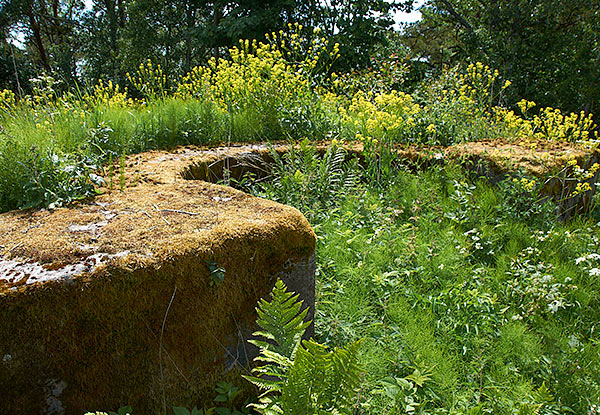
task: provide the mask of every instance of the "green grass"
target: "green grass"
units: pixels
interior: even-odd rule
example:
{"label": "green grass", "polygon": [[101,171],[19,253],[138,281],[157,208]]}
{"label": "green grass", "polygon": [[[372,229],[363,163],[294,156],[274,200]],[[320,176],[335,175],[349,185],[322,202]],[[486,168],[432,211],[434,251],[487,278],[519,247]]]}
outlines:
{"label": "green grass", "polygon": [[[598,251],[600,236],[592,220],[581,218],[565,224],[556,221],[552,204],[527,204],[526,196],[512,198],[518,191],[510,180],[494,186],[453,165],[416,173],[400,168],[378,182],[365,181],[351,188],[340,187],[328,200],[305,200],[306,193],[294,195],[294,187],[281,188],[277,183],[263,185],[256,193],[295,204],[309,216],[317,234],[317,313],[315,322],[318,341],[337,347],[362,338],[361,359],[365,373],[360,396],[360,413],[377,414],[418,413],[485,413],[502,414],[525,413],[587,413],[600,395],[600,338],[597,325],[600,320],[600,290],[595,269],[600,263],[595,257],[585,261],[576,259]],[[315,188],[327,178],[310,173],[318,169],[302,170],[303,163],[279,172],[278,180],[311,181]],[[404,378],[413,383],[411,388],[390,387],[390,381]],[[295,191],[312,186],[306,183]]]}
{"label": "green grass", "polygon": [[[194,100],[166,99],[130,107],[114,107],[99,105],[89,108],[57,105],[32,109],[23,109],[0,117],[0,211],[26,207],[33,207],[64,204],[74,199],[94,195],[93,176],[102,164],[117,159],[123,155],[152,149],[171,148],[179,145],[194,144],[198,145],[227,141],[230,131],[228,116],[211,103]],[[232,139],[249,140],[260,138],[252,135],[243,136],[239,135]],[[67,182],[80,182],[66,191],[61,191]]]}

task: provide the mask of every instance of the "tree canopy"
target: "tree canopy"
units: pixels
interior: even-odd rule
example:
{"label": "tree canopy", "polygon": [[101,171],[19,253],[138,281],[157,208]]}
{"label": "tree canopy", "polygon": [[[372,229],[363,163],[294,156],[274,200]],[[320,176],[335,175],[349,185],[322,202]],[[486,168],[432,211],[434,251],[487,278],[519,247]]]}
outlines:
{"label": "tree canopy", "polygon": [[421,9],[423,19],[407,28],[405,39],[413,52],[437,68],[466,61],[480,61],[500,70],[502,77],[513,81],[513,95],[536,101],[543,106],[550,105],[572,110],[584,109],[591,112],[600,100],[600,35],[600,3],[593,0],[428,0]]}
{"label": "tree canopy", "polygon": [[143,62],[149,59],[160,64],[168,77],[175,78],[213,57],[225,57],[228,49],[243,38],[263,40],[265,33],[282,30],[290,23],[298,22],[308,28],[320,28],[325,36],[340,44],[340,57],[334,70],[341,71],[372,66],[374,55],[405,53],[407,47],[421,71],[424,64],[434,73],[447,66],[480,61],[499,70],[502,77],[513,82],[511,103],[523,97],[535,101],[541,106],[551,105],[570,110],[596,111],[600,102],[600,3],[594,0],[426,0],[420,8],[422,19],[405,27],[399,32],[400,42],[390,42],[393,23],[393,12],[400,10],[409,11],[415,7],[414,0],[165,0],[160,2],[148,0],[0,0],[0,87],[16,90],[28,87],[28,79],[41,71],[52,73],[67,85],[106,79],[121,82]]}
{"label": "tree canopy", "polygon": [[[289,0],[216,0],[212,1],[192,0],[167,0],[158,2],[149,0],[4,0],[0,2],[0,28],[5,46],[9,44],[9,38],[17,33],[22,37],[21,56],[38,71],[53,72],[68,83],[76,79],[93,82],[100,78],[123,80],[127,72],[135,70],[140,63],[149,59],[161,64],[166,73],[176,76],[205,61],[211,56],[221,56],[240,39],[248,38],[262,40],[266,33],[283,29],[289,24],[297,22],[309,27],[320,27],[326,35],[333,37],[344,46],[344,61],[339,63],[346,68],[367,63],[372,49],[381,42],[393,23],[389,13],[399,5],[383,0],[344,0],[333,2]],[[14,75],[14,71],[0,70],[3,85],[14,85],[7,80]],[[18,63],[20,73],[25,70],[22,58]],[[0,69],[4,62],[0,58]]]}

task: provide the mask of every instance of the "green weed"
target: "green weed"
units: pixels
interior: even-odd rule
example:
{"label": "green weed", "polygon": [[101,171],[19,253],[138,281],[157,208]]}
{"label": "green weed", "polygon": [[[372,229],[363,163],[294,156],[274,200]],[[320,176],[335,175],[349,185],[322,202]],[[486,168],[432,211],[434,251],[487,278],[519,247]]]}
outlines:
{"label": "green weed", "polygon": [[[316,332],[319,340],[331,346],[341,346],[363,338],[358,352],[366,373],[359,392],[360,406],[356,413],[375,414],[409,413],[464,414],[487,413],[501,414],[526,413],[585,413],[598,404],[598,318],[599,236],[591,221],[582,218],[569,223],[556,222],[556,206],[549,201],[528,200],[528,214],[518,215],[522,187],[510,181],[492,185],[453,165],[417,173],[400,168],[374,182],[363,174],[351,192],[334,190],[326,205],[305,197],[302,187],[288,187],[286,192],[269,191],[268,196],[295,205],[309,216],[318,235]],[[312,153],[313,161],[302,162],[313,170],[327,161]]]}

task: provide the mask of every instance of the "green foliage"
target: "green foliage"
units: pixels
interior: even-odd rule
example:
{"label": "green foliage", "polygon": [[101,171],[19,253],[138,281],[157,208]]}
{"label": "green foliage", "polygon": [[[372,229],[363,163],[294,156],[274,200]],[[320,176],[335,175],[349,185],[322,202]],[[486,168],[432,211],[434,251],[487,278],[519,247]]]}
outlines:
{"label": "green foliage", "polygon": [[301,338],[310,322],[303,322],[308,309],[301,311],[302,303],[297,301],[299,296],[286,291],[286,286],[278,280],[271,294],[270,301],[262,299],[257,310],[259,316],[257,322],[261,330],[255,334],[263,339],[249,341],[260,348],[260,356],[255,359],[263,365],[257,367],[252,371],[258,376],[244,376],[263,391],[259,403],[250,405],[262,414],[337,414],[352,413],[356,391],[360,378],[360,368],[358,364],[358,355],[359,342],[355,342],[344,348],[336,348],[330,350],[325,346],[310,340],[301,342]]}
{"label": "green foliage", "polygon": [[215,390],[217,394],[214,400],[219,405],[218,407],[204,408],[199,409],[196,407],[192,408],[191,410],[185,407],[173,406],[172,409],[174,415],[243,415],[249,412],[245,409],[237,409],[235,403],[236,399],[240,393],[240,390],[232,384],[228,382],[221,381],[217,383]]}
{"label": "green foliage", "polygon": [[84,415],[131,415],[132,413],[132,408],[129,406],[121,406],[116,412],[112,411],[106,412],[102,412],[98,411],[94,412],[88,412]]}
{"label": "green foliage", "polygon": [[[408,378],[386,377],[380,381],[382,388],[381,390],[375,390],[374,392],[383,395],[393,403],[391,410],[400,413],[415,414],[419,406],[417,395],[417,387],[415,383],[410,381]],[[424,385],[422,381],[420,386]]]}
{"label": "green foliage", "polygon": [[85,157],[81,158],[69,156],[61,157],[52,153],[45,155],[40,154],[36,148],[31,148],[29,160],[21,166],[24,174],[20,181],[23,191],[21,198],[17,203],[21,208],[34,208],[46,206],[52,209],[82,198],[92,196],[96,194],[95,188],[105,182],[97,173],[98,167],[93,159]]}
{"label": "green foliage", "polygon": [[508,219],[513,220],[537,221],[541,223],[547,222],[557,215],[558,211],[554,205],[549,201],[547,197],[541,198],[539,194],[538,186],[535,179],[524,176],[519,178],[515,177],[500,181],[499,186],[503,189],[504,198],[503,202],[497,207],[499,215]]}
{"label": "green foliage", "polygon": [[[2,211],[29,206],[54,206],[92,195],[97,179],[95,168],[120,156],[145,150],[228,140],[236,142],[288,138],[330,139],[334,143],[341,139],[361,141],[364,148],[362,161],[365,179],[383,186],[399,165],[395,151],[400,144],[453,144],[463,141],[500,137],[535,142],[539,140],[593,140],[596,135],[591,114],[580,113],[565,114],[547,107],[531,118],[525,109],[522,117],[501,106],[508,82],[500,83],[499,72],[480,63],[468,65],[464,70],[448,70],[437,81],[429,82],[413,96],[381,86],[383,80],[366,81],[358,90],[351,79],[328,73],[339,58],[339,46],[321,32],[289,24],[288,30],[269,34],[265,42],[244,40],[228,51],[228,58],[211,58],[205,66],[194,67],[178,80],[169,79],[167,66],[146,59],[127,78],[129,86],[101,80],[88,88],[64,89],[65,83],[45,73],[31,80],[32,94],[19,96],[8,90],[0,91],[0,206]],[[307,145],[303,145],[286,160],[277,160],[276,172],[280,177],[265,190],[283,201],[320,210],[332,205],[333,194],[352,190],[358,176],[341,149],[336,145],[318,162]],[[378,0],[369,5],[349,3],[370,19],[369,7],[376,7],[384,13],[392,6]],[[389,67],[381,77],[401,78],[401,72]],[[134,1],[136,7],[161,7]],[[519,107],[529,107],[532,102],[520,101]],[[586,187],[579,183],[580,193],[591,187]],[[301,201],[290,200],[305,193]],[[30,184],[22,177],[33,177]],[[514,201],[525,199],[517,194]]]}
{"label": "green foliage", "polygon": [[207,261],[207,265],[209,272],[209,286],[215,287],[219,285],[224,281],[225,273],[225,269],[217,264],[217,263],[211,260],[212,261]]}
{"label": "green foliage", "polygon": [[172,408],[173,412],[174,415],[210,415],[215,412],[211,410],[208,411],[203,410],[205,409],[199,409],[195,407],[190,410],[184,407],[173,406]]}
{"label": "green foliage", "polygon": [[123,406],[118,409],[117,412],[109,412],[109,415],[130,415],[132,412],[132,408],[129,406]]}
{"label": "green foliage", "polygon": [[513,82],[513,99],[527,98],[544,105],[551,105],[573,111],[597,109],[600,97],[594,79],[598,79],[598,40],[599,32],[597,26],[598,12],[596,3],[591,0],[573,2],[566,0],[555,1],[551,0],[529,3],[520,1],[484,2],[469,0],[430,0],[420,9],[423,19],[408,27],[405,40],[415,56],[426,56],[431,65],[440,69],[445,65],[452,65],[459,62],[480,61],[499,69],[502,74]]}
{"label": "green foliage", "polygon": [[281,156],[273,148],[270,153],[273,160],[273,179],[258,186],[256,191],[268,198],[297,207],[311,219],[314,215],[336,205],[336,201],[341,195],[351,193],[357,186],[362,176],[356,159],[347,160],[349,157],[346,150],[341,146],[334,144],[328,147],[323,155],[319,155],[317,148],[307,140],[302,140],[298,148],[292,147],[290,151]]}
{"label": "green foliage", "polygon": [[[555,206],[546,200],[548,214],[533,210],[531,215],[518,216],[512,193],[524,191],[524,182],[503,182],[493,185],[483,180],[473,180],[465,170],[451,166],[423,171],[393,170],[384,186],[364,177],[351,194],[341,192],[334,207],[313,216],[313,225],[319,237],[317,243],[317,313],[314,326],[319,340],[334,348],[363,338],[358,351],[365,372],[355,412],[369,414],[418,413],[454,414],[585,413],[597,404],[598,344],[596,323],[600,301],[597,288],[599,257],[595,254],[600,244],[593,222],[582,220],[566,224],[556,223]],[[273,356],[272,367],[291,366],[291,360]]]}

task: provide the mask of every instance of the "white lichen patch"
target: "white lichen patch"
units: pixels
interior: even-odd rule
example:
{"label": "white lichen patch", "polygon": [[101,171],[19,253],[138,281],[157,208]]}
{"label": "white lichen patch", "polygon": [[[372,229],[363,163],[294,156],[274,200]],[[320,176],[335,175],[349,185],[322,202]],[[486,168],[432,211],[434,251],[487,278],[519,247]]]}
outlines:
{"label": "white lichen patch", "polygon": [[[71,232],[85,232],[96,233],[102,228],[107,225],[108,225],[109,221],[116,217],[118,214],[117,212],[109,210],[101,210],[99,213],[103,215],[105,219],[101,221],[92,223],[84,224],[73,224],[68,226],[68,230]],[[97,205],[102,206],[98,202]]]}
{"label": "white lichen patch", "polygon": [[59,398],[60,396],[66,388],[67,384],[63,380],[51,379],[46,382],[46,413],[50,415],[62,415],[66,412],[61,401]]}
{"label": "white lichen patch", "polygon": [[108,221],[102,221],[83,225],[79,225],[75,224],[69,226],[68,229],[71,232],[89,232],[93,233],[97,231],[108,224]]}
{"label": "white lichen patch", "polygon": [[77,263],[60,266],[56,266],[18,258],[16,259],[10,259],[0,258],[0,281],[7,282],[13,284],[25,284],[29,285],[51,281],[70,280],[79,275],[93,272],[99,265],[108,263],[111,259],[125,256],[129,254],[129,250],[117,254],[97,253],[89,256]]}

